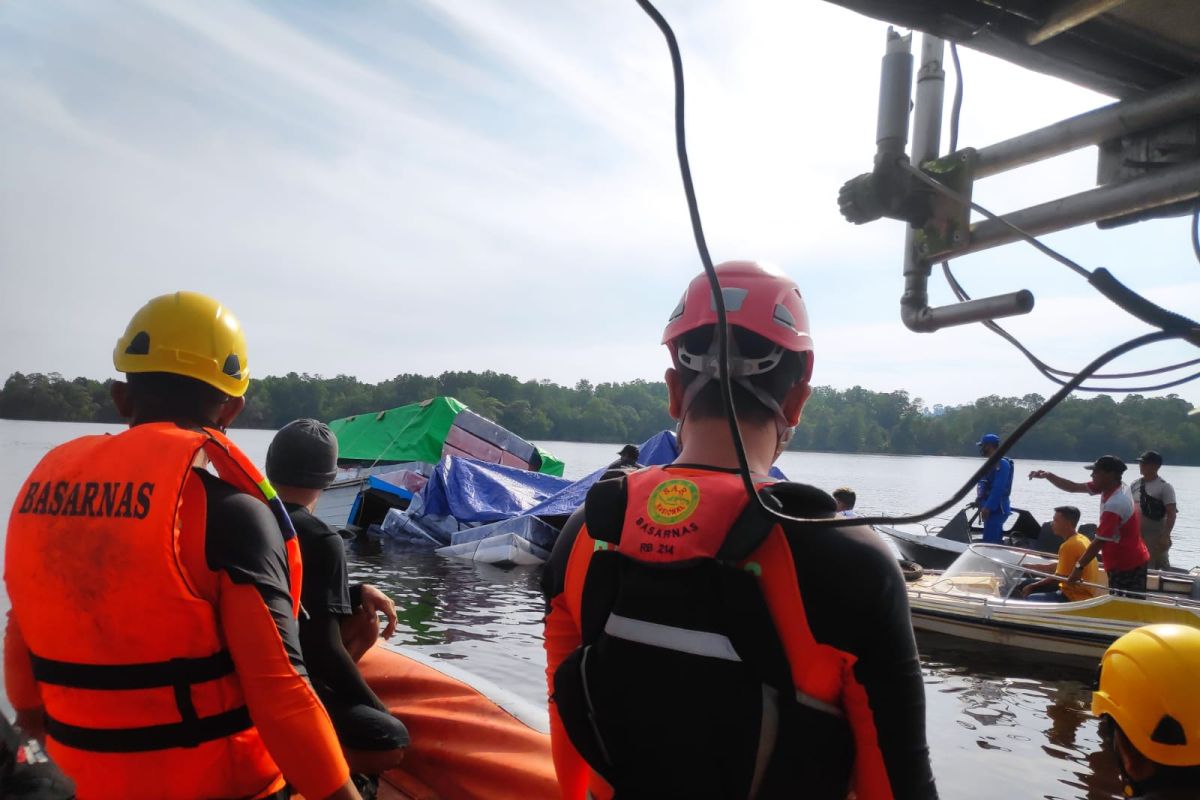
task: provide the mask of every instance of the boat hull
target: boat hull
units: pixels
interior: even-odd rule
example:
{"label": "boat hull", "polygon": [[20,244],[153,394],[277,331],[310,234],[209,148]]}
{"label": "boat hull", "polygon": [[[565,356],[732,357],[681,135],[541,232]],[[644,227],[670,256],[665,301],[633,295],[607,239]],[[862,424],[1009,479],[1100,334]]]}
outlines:
{"label": "boat hull", "polygon": [[365,678],[391,712],[403,720],[413,739],[401,769],[389,771],[382,778],[379,797],[389,800],[557,800],[561,795],[551,756],[548,716],[544,705],[536,706],[493,684],[445,662],[414,652],[380,644],[369,651],[358,664]]}
{"label": "boat hull", "polygon": [[909,594],[914,629],[934,632],[969,640],[1052,655],[1057,658],[1097,660],[1115,639],[1141,625],[1157,623],[1178,623],[1200,628],[1200,612],[1195,608],[1176,604],[1168,600],[1136,600],[1109,595],[1072,603],[1046,603],[942,593],[914,587]]}

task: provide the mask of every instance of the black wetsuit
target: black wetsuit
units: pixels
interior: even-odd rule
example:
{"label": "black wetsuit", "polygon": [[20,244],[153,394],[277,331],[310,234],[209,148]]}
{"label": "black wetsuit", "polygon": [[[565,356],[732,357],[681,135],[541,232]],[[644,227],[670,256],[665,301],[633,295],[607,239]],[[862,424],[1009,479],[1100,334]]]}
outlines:
{"label": "black wetsuit", "polygon": [[313,685],[329,713],[340,741],[347,748],[378,751],[407,746],[410,738],[403,724],[394,718],[365,681],[341,639],[340,620],[354,613],[354,608],[361,604],[361,585],[349,586],[345,551],[342,537],[302,506],[288,503],[286,507],[297,533],[304,571],[301,595],[303,608],[299,629],[300,641]]}
{"label": "black wetsuit", "polygon": [[[912,629],[905,582],[896,561],[873,530],[866,526],[801,531],[797,524],[784,524],[809,627],[816,640],[854,657],[853,676],[866,692],[892,796],[898,800],[933,800],[937,795],[925,732],[925,708],[923,678]],[[583,523],[582,508],[568,520],[544,569],[542,587],[548,604],[564,591],[568,560]],[[808,771],[849,774],[852,763],[804,763],[794,769],[799,775]],[[774,751],[796,762],[812,761],[818,757],[781,739]],[[789,509],[794,515],[832,516],[836,502],[826,496],[827,509]],[[796,797],[804,796],[804,786],[795,786]]]}

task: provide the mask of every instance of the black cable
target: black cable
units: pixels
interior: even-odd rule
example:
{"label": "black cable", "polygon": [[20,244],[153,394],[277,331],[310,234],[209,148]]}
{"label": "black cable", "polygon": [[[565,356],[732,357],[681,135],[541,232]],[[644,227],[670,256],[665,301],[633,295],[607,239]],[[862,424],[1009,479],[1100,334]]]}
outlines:
{"label": "black cable", "polygon": [[[1074,372],[1055,368],[1046,363],[1025,346],[1020,340],[996,322],[989,320],[982,325],[1017,348],[1045,378],[1060,385],[1064,384],[1063,378],[1074,376]],[[956,42],[950,42],[950,52],[956,79],[949,127],[950,153],[957,152],[964,90],[963,72]],[[1184,378],[1153,386],[1115,387],[1081,385],[1076,391],[1095,392],[1120,392],[1124,393],[1154,391],[1170,388],[1200,377],[1198,373]],[[1112,379],[1127,379],[1171,372],[1200,363],[1200,358],[1140,372],[1094,374],[1093,378]],[[969,301],[971,297],[961,285],[953,273],[948,260],[944,260],[942,264],[943,274],[959,302]],[[1200,260],[1200,239],[1193,242]],[[1197,206],[1195,223],[1200,222],[1200,206]]]}
{"label": "black cable", "polygon": [[1198,203],[1193,213],[1192,222],[1191,240],[1194,254],[1198,262],[1200,262],[1200,203]]}
{"label": "black cable", "polygon": [[[1177,316],[1167,320],[1172,328],[1146,334],[1114,347],[1095,359],[1028,416],[997,448],[965,483],[946,501],[922,513],[897,517],[887,516],[848,518],[806,518],[789,515],[767,506],[754,483],[750,472],[736,415],[729,372],[728,325],[719,282],[706,245],[686,152],[682,63],[675,37],[668,23],[648,0],[637,0],[639,5],[662,31],[670,50],[675,84],[675,127],[677,151],[694,235],[702,262],[712,288],[718,319],[717,329],[720,339],[719,370],[725,407],[739,466],[739,472],[752,502],[756,502],[763,511],[781,521],[799,522],[815,528],[919,522],[937,516],[959,502],[1031,428],[1103,365],[1128,352],[1149,344],[1175,338],[1195,337],[1194,328],[1185,327],[1186,320]],[[1040,249],[1090,278],[1091,273],[1052,250],[1007,221],[1000,220]],[[1123,308],[1131,305],[1133,300],[1123,296]],[[949,190],[933,180],[936,189]],[[995,217],[984,208],[981,213]],[[914,171],[924,179],[924,173]]]}
{"label": "black cable", "polygon": [[979,212],[989,219],[1011,229],[1020,238],[1050,258],[1061,263],[1081,276],[1092,280],[1093,273],[1071,259],[1046,245],[1007,219],[994,213],[930,176],[904,159],[897,161],[898,165],[922,182],[959,203]]}
{"label": "black cable", "polygon": [[950,52],[955,71],[956,81],[950,120],[950,153],[958,151],[958,142],[959,128],[963,99],[964,88],[963,83],[963,75],[956,42],[950,41]]}
{"label": "black cable", "polygon": [[757,497],[757,490],[751,474],[738,421],[735,412],[733,388],[729,373],[729,329],[723,293],[705,239],[687,153],[684,96],[684,78],[681,55],[675,35],[666,20],[648,0],[637,0],[638,4],[662,32],[669,50],[672,66],[675,94],[674,114],[677,155],[696,244],[711,290],[717,317],[718,369],[721,395],[739,467],[739,472],[749,495]]}
{"label": "black cable", "polygon": [[1111,349],[1095,359],[1028,416],[1001,443],[998,447],[951,497],[934,507],[923,512],[898,517],[884,516],[827,519],[811,519],[795,517],[775,511],[770,512],[782,520],[800,522],[816,527],[844,527],[850,525],[890,525],[920,522],[943,513],[962,500],[970,492],[1031,428],[1043,418],[1095,371],[1105,364],[1124,354],[1153,343],[1181,337],[1186,334],[1179,331],[1155,331],[1130,340]]}
{"label": "black cable", "polygon": [[[1069,377],[1076,373],[1057,369],[1046,364],[1026,347],[1011,333],[994,321],[983,321],[983,325],[1011,344],[1026,357],[1045,378],[1062,386],[1065,382],[1060,376]],[[1125,393],[1157,391],[1180,385],[1200,377],[1200,371],[1183,378],[1151,386],[1093,386],[1081,385],[1076,391],[1095,392],[1114,392]],[[1152,369],[1126,373],[1098,373],[1090,377],[1109,379],[1125,379],[1160,374],[1200,364],[1200,358]],[[963,288],[949,268],[948,262],[942,262],[943,272],[954,294],[960,302],[968,301],[972,298]]]}

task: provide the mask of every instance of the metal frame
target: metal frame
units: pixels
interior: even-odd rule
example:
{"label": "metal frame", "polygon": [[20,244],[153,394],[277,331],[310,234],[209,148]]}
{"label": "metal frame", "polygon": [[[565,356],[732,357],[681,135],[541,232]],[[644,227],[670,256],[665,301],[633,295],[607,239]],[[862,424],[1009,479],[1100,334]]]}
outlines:
{"label": "metal frame", "polygon": [[[1124,100],[976,150],[966,148],[939,158],[941,121],[944,101],[943,39],[924,34],[913,115],[912,162],[969,201],[973,181],[1068,152],[1200,116],[1200,75],[1135,98]],[[942,197],[930,198],[928,212],[919,226],[912,218],[905,239],[901,317],[907,327],[917,332],[931,332],[946,327],[1026,313],[1033,308],[1033,294],[1022,291],[939,307],[928,306],[928,280],[934,263],[1015,241],[1020,236],[1005,224],[988,219],[968,226],[970,209]],[[1109,184],[1006,214],[1004,219],[1032,234],[1038,235],[1200,198],[1200,159],[1164,168],[1140,177]],[[901,153],[896,155],[898,109],[908,109],[911,91],[905,70],[911,71],[910,37],[899,37],[889,29],[888,47],[882,70],[876,175],[903,158],[903,135],[899,139]],[[1073,3],[1073,11],[1082,14],[1095,11],[1102,2]]]}

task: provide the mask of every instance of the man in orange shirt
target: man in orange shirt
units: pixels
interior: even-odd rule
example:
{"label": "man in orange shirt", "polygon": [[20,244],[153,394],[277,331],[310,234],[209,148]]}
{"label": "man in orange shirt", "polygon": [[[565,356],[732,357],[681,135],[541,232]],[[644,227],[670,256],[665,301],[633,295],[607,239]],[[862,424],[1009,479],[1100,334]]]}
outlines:
{"label": "man in orange shirt", "polygon": [[[1087,538],[1076,530],[1081,514],[1080,510],[1073,506],[1056,507],[1052,523],[1052,531],[1063,540],[1058,551],[1058,563],[1054,575],[1029,584],[1022,589],[1022,595],[1025,599],[1049,602],[1063,602],[1084,600],[1096,596],[1097,592],[1094,588],[1076,583],[1068,583],[1067,579],[1090,544]],[[1084,567],[1082,581],[1087,584],[1097,584],[1099,580],[1099,570],[1096,561],[1092,560]],[[1049,571],[1049,567],[1035,567],[1040,571]]]}

